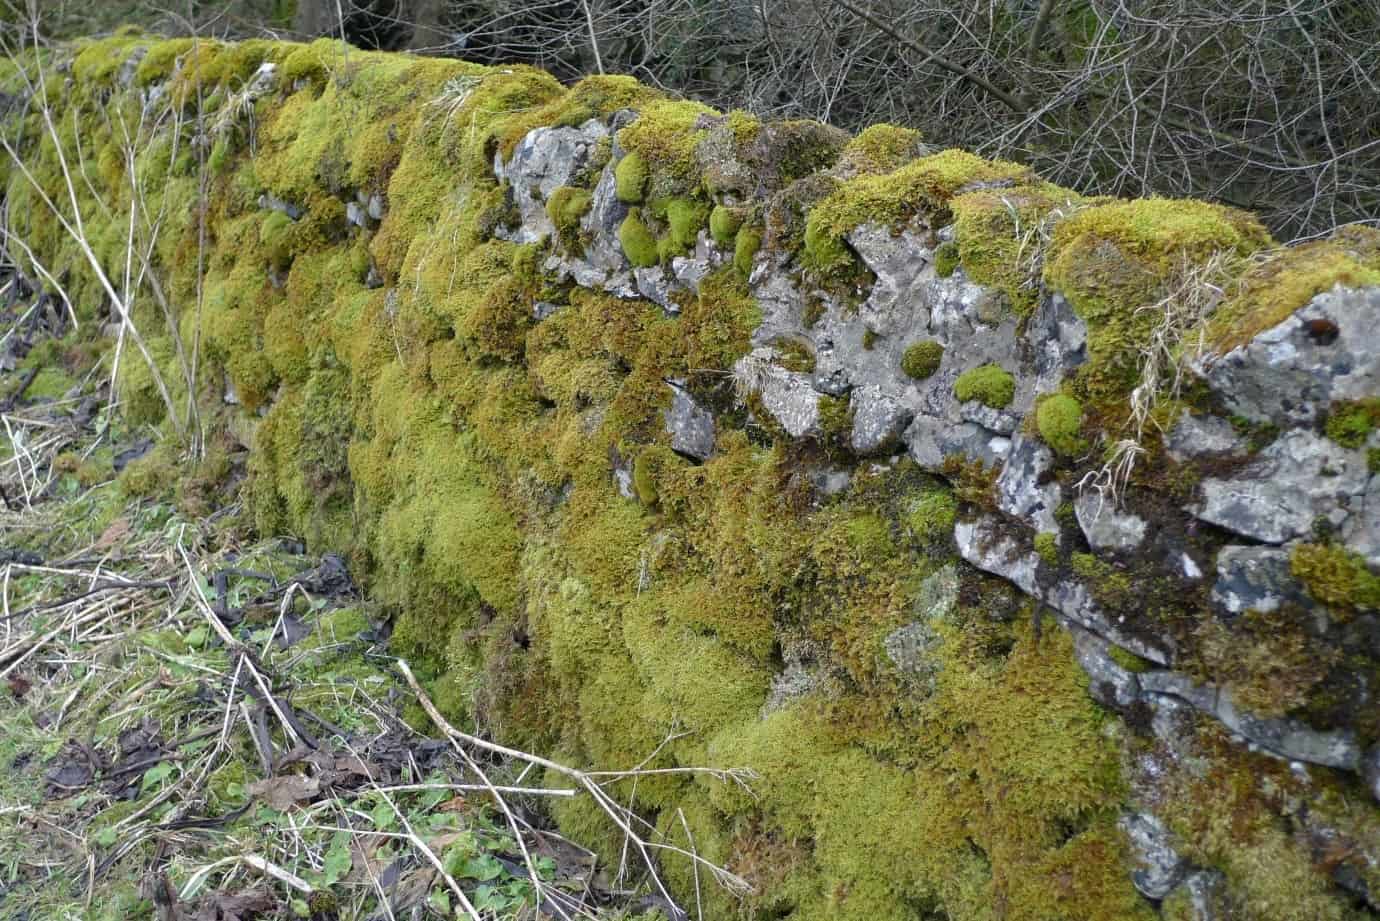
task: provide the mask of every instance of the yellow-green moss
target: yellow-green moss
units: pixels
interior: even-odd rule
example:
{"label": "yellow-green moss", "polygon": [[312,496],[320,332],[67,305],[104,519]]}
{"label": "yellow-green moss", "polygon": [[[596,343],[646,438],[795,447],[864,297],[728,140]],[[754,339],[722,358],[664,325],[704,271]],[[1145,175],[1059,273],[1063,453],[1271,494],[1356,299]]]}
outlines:
{"label": "yellow-green moss", "polygon": [[694,247],[701,229],[705,227],[710,211],[708,204],[701,200],[684,197],[675,197],[665,203],[664,212],[669,231],[668,236],[669,246],[673,254],[683,253]]}
{"label": "yellow-green moss", "polygon": [[1036,552],[1044,562],[1050,565],[1057,565],[1059,552],[1059,539],[1058,534],[1051,532],[1038,532],[1033,539],[1033,545]]}
{"label": "yellow-green moss", "polygon": [[1228,296],[1206,324],[1204,333],[1208,346],[1222,353],[1247,342],[1260,333],[1278,324],[1317,295],[1339,285],[1357,287],[1380,284],[1380,230],[1366,227],[1352,227],[1339,231],[1330,238],[1268,253],[1248,269],[1228,290]]}
{"label": "yellow-green moss", "polygon": [[745,278],[751,275],[754,259],[762,243],[762,235],[760,230],[745,224],[738,231],[735,237],[733,264],[737,271]]}
{"label": "yellow-green moss", "polygon": [[936,216],[947,213],[950,199],[967,184],[979,181],[1008,180],[1028,180],[1028,170],[1016,164],[986,160],[960,150],[949,150],[915,160],[890,173],[860,176],[844,183],[809,212],[806,223],[802,261],[808,268],[825,275],[848,269],[853,259],[843,236],[863,223],[874,222],[889,226],[902,223],[916,215]]}
{"label": "yellow-green moss", "polygon": [[1312,597],[1329,608],[1334,618],[1340,621],[1350,620],[1356,611],[1380,610],[1380,576],[1371,572],[1361,557],[1342,546],[1334,544],[1301,544],[1293,549],[1290,558],[1291,572],[1304,586]]}
{"label": "yellow-green moss", "polygon": [[555,189],[546,204],[546,211],[556,229],[557,236],[563,245],[572,247],[578,244],[581,220],[588,211],[592,200],[592,194],[587,190],[566,186]]}
{"label": "yellow-green moss", "polygon": [[1360,448],[1380,423],[1380,398],[1370,398],[1357,401],[1336,403],[1329,409],[1324,429],[1327,437],[1347,448]]}
{"label": "yellow-green moss", "polygon": [[943,345],[934,340],[923,340],[909,345],[903,354],[901,365],[903,372],[912,379],[921,380],[927,379],[939,369],[944,353]]}
{"label": "yellow-green moss", "polygon": [[736,236],[743,222],[742,210],[721,204],[715,206],[710,214],[709,225],[711,235],[715,242],[722,246],[730,246],[734,244]]}
{"label": "yellow-green moss", "polygon": [[1082,202],[1076,195],[1053,186],[1031,185],[1023,188],[978,191],[959,196],[952,203],[958,254],[966,275],[976,283],[996,288],[1004,294],[1018,314],[1027,315],[1033,312],[1039,297],[1038,272],[1042,229],[1057,218],[1075,212]]}
{"label": "yellow-green moss", "polygon": [[1073,456],[1083,453],[1087,447],[1086,441],[1081,437],[1082,423],[1082,406],[1076,398],[1057,392],[1041,399],[1036,407],[1036,423],[1041,438],[1058,453],[1067,456]]}
{"label": "yellow-green moss", "polygon": [[657,239],[644,222],[639,209],[632,208],[619,227],[619,241],[625,255],[634,267],[651,267],[659,262]]}
{"label": "yellow-green moss", "polygon": [[883,173],[895,170],[914,158],[921,149],[921,133],[915,130],[883,123],[870,125],[847,143],[839,160],[844,169],[859,173]]}
{"label": "yellow-green moss", "polygon": [[631,204],[637,204],[643,201],[648,179],[648,171],[647,164],[639,154],[634,151],[627,154],[618,161],[614,171],[616,195],[620,201]]}
{"label": "yellow-green moss", "polygon": [[959,266],[961,262],[959,252],[958,244],[952,241],[946,241],[936,248],[934,255],[934,263],[936,275],[942,278],[950,277]]}
{"label": "yellow-green moss", "polygon": [[968,369],[954,381],[954,395],[961,401],[975,400],[991,408],[1003,408],[1009,405],[1014,398],[1015,386],[1014,376],[998,365],[994,364],[987,364]]}
{"label": "yellow-green moss", "polygon": [[617,141],[626,150],[642,162],[645,185],[640,188],[652,200],[693,193],[700,184],[700,171],[695,149],[707,132],[696,127],[702,116],[716,114],[713,109],[696,102],[658,99],[649,101],[641,107],[635,120],[617,133]]}
{"label": "yellow-green moss", "polygon": [[1269,235],[1254,218],[1243,212],[1198,201],[1151,199],[1088,206],[1055,224],[1044,264],[1044,282],[1067,298],[1076,314],[1088,324],[1088,361],[1079,372],[1083,388],[1096,397],[1120,397],[1138,382],[1140,350],[1153,330],[1156,312],[1139,309],[1156,303],[1164,295],[1165,285],[1192,262],[1203,262],[1219,252],[1230,258],[1242,258],[1270,244]]}

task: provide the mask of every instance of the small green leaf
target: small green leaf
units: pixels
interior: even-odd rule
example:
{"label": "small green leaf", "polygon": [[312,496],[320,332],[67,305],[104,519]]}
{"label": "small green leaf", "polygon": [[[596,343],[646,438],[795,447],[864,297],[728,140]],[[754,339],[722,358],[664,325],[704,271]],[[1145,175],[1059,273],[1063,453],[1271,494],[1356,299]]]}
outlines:
{"label": "small green leaf", "polygon": [[348,843],[348,835],[342,841],[338,835],[328,850],[324,859],[323,872],[328,885],[332,885],[348,874],[352,866],[352,858]]}
{"label": "small green leaf", "polygon": [[118,839],[118,831],[112,826],[101,829],[94,837],[94,841],[99,847],[108,848],[114,845]]}

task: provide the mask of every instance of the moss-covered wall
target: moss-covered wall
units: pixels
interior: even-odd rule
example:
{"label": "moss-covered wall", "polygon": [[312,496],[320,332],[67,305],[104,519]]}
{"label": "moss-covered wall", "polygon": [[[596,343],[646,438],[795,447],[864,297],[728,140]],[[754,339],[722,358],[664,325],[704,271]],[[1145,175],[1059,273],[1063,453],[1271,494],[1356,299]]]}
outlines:
{"label": "moss-covered wall", "polygon": [[[172,315],[143,286],[132,311],[181,411],[192,364],[204,424],[232,429],[253,446],[244,497],[259,530],[346,552],[374,598],[395,616],[392,644],[432,681],[442,710],[507,742],[598,767],[706,765],[755,769],[754,796],[707,778],[667,775],[638,783],[638,807],[670,839],[744,874],[758,889],[741,905],[709,889],[705,917],[1111,919],[1195,916],[1183,889],[1161,905],[1136,891],[1126,813],[1156,811],[1234,918],[1360,918],[1379,887],[1376,809],[1355,769],[1296,771],[1230,740],[1218,720],[1189,708],[1171,746],[1144,699],[1115,711],[1079,663],[1072,634],[1026,593],[960,559],[954,524],[998,512],[993,466],[960,457],[928,466],[886,442],[871,461],[857,447],[859,403],[824,392],[813,428],[798,437],[745,378],[743,358],[765,344],[802,380],[815,370],[819,342],[764,338],[776,315],[763,292],[767,274],[797,279],[803,317],[854,317],[877,279],[849,237],[867,223],[903,230],[936,252],[936,275],[995,291],[993,329],[1024,330],[1055,290],[1086,328],[1086,362],[1033,398],[1001,363],[979,360],[949,384],[968,413],[1018,411],[1028,439],[1055,449],[1051,481],[1074,483],[1132,430],[1129,396],[1158,330],[1152,306],[1187,268],[1216,258],[1233,282],[1204,335],[1224,349],[1274,325],[1333,284],[1380,285],[1380,243],[1361,231],[1263,259],[1273,242],[1249,215],[1197,202],[1088,202],[1011,164],[925,149],[913,132],[880,125],[851,140],[819,124],[773,123],[668,98],[625,77],[591,77],[570,88],[535,70],[362,52],[331,42],[226,44],[125,35],[44,52],[45,89],[62,158],[17,67],[4,66],[8,129],[39,187],[70,215],[64,164],[96,259],[119,281],[131,227]],[[1128,636],[1170,638],[1177,668],[1207,682],[1236,681],[1264,717],[1304,712],[1373,744],[1379,727],[1336,700],[1374,687],[1376,649],[1284,618],[1219,635],[1202,586],[1188,590],[1125,559],[1089,551],[1065,502],[1034,539],[1045,582],[1083,578]],[[1,164],[12,227],[64,284],[89,335],[106,320],[107,300],[79,247],[18,168]],[[532,130],[595,123],[581,168],[533,204],[498,176]],[[1322,532],[1293,557],[1299,577],[1346,617],[1372,617],[1374,575],[1334,537]],[[603,247],[641,270],[699,265],[702,276],[654,299],[612,283],[582,286],[569,267]],[[1138,511],[1179,510],[1208,471],[1174,467],[1151,424],[1135,485],[1150,496]],[[118,386],[124,412],[175,442],[180,435],[144,363],[125,355]],[[713,421],[713,449],[701,457],[676,445],[664,419],[675,398],[674,380]],[[966,366],[962,348],[904,345],[906,379],[922,383]],[[566,830],[610,855],[620,839],[588,803],[574,799],[557,814]],[[1167,428],[1170,406],[1205,411],[1212,397],[1191,386],[1155,410]],[[1339,671],[1315,668],[1295,637],[1336,651]],[[1361,411],[1340,436],[1362,445],[1375,421]],[[687,867],[668,860],[665,870],[682,895],[695,889]],[[1195,553],[1224,543],[1211,528],[1185,544]],[[522,236],[529,215],[546,215],[549,236]],[[1321,827],[1347,844],[1326,850],[1308,836]],[[862,345],[880,357],[890,345],[873,330]],[[830,471],[847,471],[842,489],[821,488]],[[1130,674],[1150,663],[1117,649]],[[615,226],[590,226],[621,206]]]}

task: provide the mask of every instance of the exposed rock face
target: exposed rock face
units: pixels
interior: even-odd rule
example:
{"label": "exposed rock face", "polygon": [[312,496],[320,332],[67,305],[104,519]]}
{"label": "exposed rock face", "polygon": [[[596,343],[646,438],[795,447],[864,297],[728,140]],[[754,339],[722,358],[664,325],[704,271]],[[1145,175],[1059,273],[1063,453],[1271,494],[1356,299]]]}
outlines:
{"label": "exposed rock face", "polygon": [[1373,397],[1380,374],[1380,355],[1373,344],[1380,325],[1380,289],[1353,290],[1339,287],[1319,295],[1276,326],[1254,337],[1250,342],[1209,361],[1200,362],[1207,383],[1231,411],[1256,422],[1268,422],[1282,427],[1313,424],[1334,403]]}
{"label": "exposed rock face", "polygon": [[691,395],[685,391],[683,383],[672,382],[668,385],[672,391],[672,404],[665,412],[665,424],[667,433],[671,436],[671,448],[677,452],[701,461],[708,459],[713,454],[715,438],[715,425],[713,415],[699,406]]}
{"label": "exposed rock face", "polygon": [[1253,461],[1229,478],[1209,478],[1202,483],[1202,503],[1195,513],[1197,517],[1253,540],[1276,544],[1307,535],[1320,519],[1337,530],[1345,527],[1354,512],[1362,507],[1361,498],[1369,479],[1364,453],[1348,450],[1327,439],[1303,429],[1293,429],[1265,448]]}

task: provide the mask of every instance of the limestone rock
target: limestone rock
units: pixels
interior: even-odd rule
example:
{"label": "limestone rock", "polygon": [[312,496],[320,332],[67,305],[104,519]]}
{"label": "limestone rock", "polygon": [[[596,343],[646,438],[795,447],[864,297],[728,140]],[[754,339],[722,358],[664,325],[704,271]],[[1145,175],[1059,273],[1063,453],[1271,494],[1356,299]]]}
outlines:
{"label": "limestone rock", "polygon": [[820,416],[818,402],[819,396],[812,387],[810,375],[800,372],[792,372],[775,363],[776,354],[771,348],[758,348],[735,363],[734,374],[740,390],[757,394],[764,409],[794,438],[818,433]]}
{"label": "limestone rock", "polygon": [[884,392],[877,385],[868,385],[853,391],[850,402],[853,410],[853,425],[850,437],[850,446],[855,453],[863,457],[870,456],[890,451],[899,444],[901,436],[912,419],[913,413],[896,398]]}
{"label": "limestone rock", "polygon": [[1360,399],[1380,393],[1380,351],[1374,347],[1380,324],[1380,288],[1350,289],[1339,287],[1319,295],[1276,326],[1260,333],[1253,340],[1218,357],[1209,356],[1198,365],[1209,386],[1233,412],[1257,422],[1270,422],[1282,427],[1313,424],[1335,401]]}
{"label": "limestone rock", "polygon": [[520,217],[519,226],[499,232],[501,236],[519,243],[531,243],[553,235],[556,230],[546,211],[546,201],[556,189],[570,184],[576,175],[583,170],[596,144],[608,134],[608,128],[600,121],[591,119],[579,127],[538,128],[525,135],[518,143],[507,163],[495,156],[494,173],[500,181],[506,181]]}
{"label": "limestone rock", "polygon": [[1216,563],[1217,578],[1212,591],[1212,601],[1234,615],[1251,610],[1267,613],[1277,610],[1284,602],[1308,603],[1306,595],[1290,573],[1290,551],[1274,547],[1250,546],[1226,546],[1219,552]]}
{"label": "limestone rock", "polygon": [[1169,895],[1184,879],[1189,863],[1174,850],[1171,833],[1156,816],[1146,813],[1131,813],[1122,817],[1118,824],[1126,835],[1138,867],[1132,873],[1133,884],[1145,897],[1159,901]]}
{"label": "limestone rock", "polygon": [[1089,693],[1104,706],[1125,710],[1140,699],[1140,686],[1136,674],[1120,665],[1113,657],[1111,644],[1089,631],[1074,625],[1067,625],[1073,640],[1075,656],[1089,679]]}
{"label": "limestone rock", "polygon": [[1309,534],[1320,517],[1338,529],[1347,521],[1352,505],[1358,506],[1368,478],[1364,453],[1348,450],[1308,430],[1294,429],[1279,437],[1246,466],[1227,479],[1211,478],[1202,482],[1202,504],[1193,512],[1203,520],[1257,541],[1277,544]]}
{"label": "limestone rock", "polygon": [[1038,440],[1018,434],[1013,441],[1003,469],[996,482],[996,501],[999,508],[1012,516],[1026,520],[1038,532],[1053,532],[1059,529],[1053,513],[1061,501],[1061,490],[1057,482],[1046,480],[1045,475],[1053,463],[1053,454]]}
{"label": "limestone rock", "polygon": [[1188,677],[1174,672],[1158,671],[1140,674],[1141,689],[1150,693],[1173,695],[1212,715],[1233,731],[1264,749],[1286,758],[1353,771],[1361,768],[1361,753],[1353,733],[1347,730],[1325,731],[1315,730],[1295,720],[1262,718],[1237,709],[1225,689],[1196,684]]}
{"label": "limestone rock", "polygon": [[1183,412],[1165,437],[1166,450],[1170,457],[1181,463],[1193,458],[1212,455],[1243,456],[1246,452],[1246,444],[1227,420],[1214,416]]}
{"label": "limestone rock", "polygon": [[1050,605],[1064,619],[1154,663],[1164,665],[1173,657],[1167,638],[1154,645],[1144,638],[1131,635],[1111,620],[1094,599],[1088,586],[1069,576],[1043,586],[1037,577],[1041,564],[1040,556],[1032,550],[1025,550],[1000,520],[991,515],[955,524],[955,539],[962,557],[977,568],[1005,578],[1026,594]]}
{"label": "limestone rock", "polygon": [[672,391],[672,404],[664,413],[665,430],[671,437],[671,446],[674,451],[701,461],[708,459],[713,453],[715,445],[715,422],[712,414],[698,405],[691,395],[676,381],[667,384]]}
{"label": "limestone rock", "polygon": [[1074,502],[1075,515],[1081,529],[1090,546],[1096,551],[1128,552],[1139,546],[1145,538],[1147,523],[1137,515],[1119,510],[1110,498],[1104,497],[1093,491],[1079,493]]}

